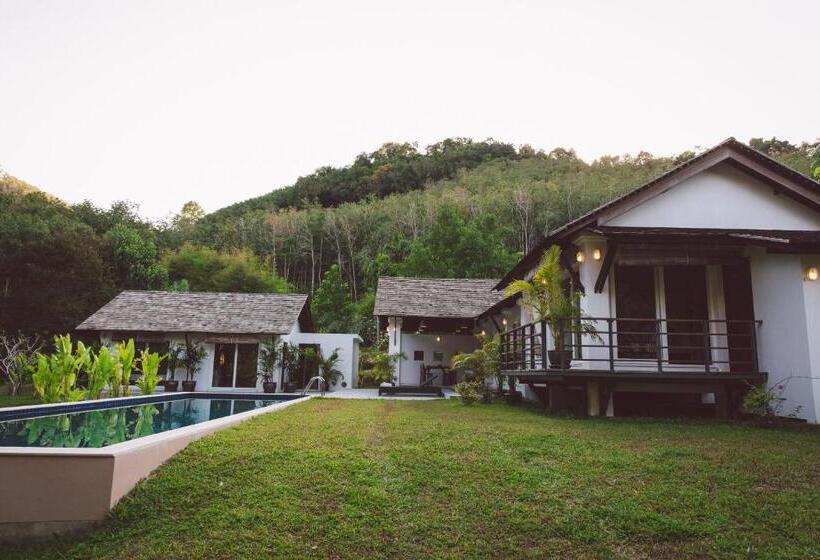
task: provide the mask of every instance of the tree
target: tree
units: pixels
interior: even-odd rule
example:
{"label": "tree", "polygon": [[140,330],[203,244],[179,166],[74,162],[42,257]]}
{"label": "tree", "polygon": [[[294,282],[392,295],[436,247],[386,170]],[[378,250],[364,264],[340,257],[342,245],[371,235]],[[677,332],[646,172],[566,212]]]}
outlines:
{"label": "tree", "polygon": [[348,285],[342,277],[338,265],[333,264],[325,273],[313,296],[312,305],[312,312],[315,323],[320,332],[350,332],[353,328],[353,309]]}
{"label": "tree", "polygon": [[460,278],[486,278],[501,275],[515,263],[517,255],[507,249],[498,233],[495,221],[491,215],[483,216],[479,219],[466,222],[452,206],[439,207],[434,224],[428,232],[412,242],[408,256],[398,267],[399,272],[404,276]]}
{"label": "tree", "polygon": [[0,379],[5,379],[8,383],[8,391],[10,395],[17,395],[21,387],[30,377],[30,368],[33,364],[35,354],[42,347],[42,340],[37,336],[30,337],[20,334],[15,336],[0,334]]}
{"label": "tree", "polygon": [[178,252],[167,255],[165,260],[170,280],[177,289],[185,288],[184,279],[187,283],[187,290],[194,291],[234,292],[251,293],[283,293],[291,291],[291,286],[267,267],[262,260],[248,250],[229,253],[221,253],[209,248],[186,244]]}
{"label": "tree", "polygon": [[114,258],[114,265],[119,272],[120,280],[119,285],[128,289],[162,289],[168,282],[168,272],[165,266],[160,262],[157,248],[153,240],[142,233],[135,228],[124,224],[116,224],[105,235],[105,239],[110,243]]}

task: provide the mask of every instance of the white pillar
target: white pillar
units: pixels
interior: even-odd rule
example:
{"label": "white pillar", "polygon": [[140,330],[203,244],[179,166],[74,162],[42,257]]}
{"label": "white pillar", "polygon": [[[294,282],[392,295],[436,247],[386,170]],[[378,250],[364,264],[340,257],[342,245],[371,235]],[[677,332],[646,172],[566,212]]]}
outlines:
{"label": "white pillar", "polygon": [[[387,330],[388,336],[388,354],[399,354],[402,352],[401,339],[403,318],[399,317],[389,317]],[[401,385],[401,364],[403,360],[400,358],[395,362],[394,375],[394,381],[397,385]]]}
{"label": "white pillar", "polygon": [[[604,239],[597,236],[582,236],[575,243],[583,253],[585,261],[578,263],[579,278],[585,290],[579,301],[586,317],[607,318],[613,315],[610,305],[609,289],[612,270],[610,270],[601,293],[595,293],[595,285],[603,265],[608,248]],[[595,345],[595,347],[584,346],[582,354],[584,358],[594,358],[595,361],[587,362],[582,366],[587,369],[609,369],[608,328],[608,322],[599,320],[594,322],[594,326],[598,331],[603,342],[586,335],[581,338],[584,345]],[[572,262],[576,262],[576,254],[568,255]],[[600,257],[597,261],[594,257],[597,250]]]}

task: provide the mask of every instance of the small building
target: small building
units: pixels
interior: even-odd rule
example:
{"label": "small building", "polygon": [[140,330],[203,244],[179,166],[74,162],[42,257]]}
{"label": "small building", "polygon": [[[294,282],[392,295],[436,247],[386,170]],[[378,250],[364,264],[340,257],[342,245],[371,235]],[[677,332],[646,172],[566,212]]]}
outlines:
{"label": "small building", "polygon": [[506,298],[493,288],[500,281],[496,279],[441,279],[394,277],[379,277],[374,309],[380,331],[388,334],[388,353],[404,355],[397,361],[394,382],[401,386],[452,386],[458,382],[457,373],[448,368],[453,356],[460,352],[470,352],[477,347],[477,335],[482,333],[490,335],[518,325],[520,313],[514,298]]}
{"label": "small building", "polygon": [[[358,348],[361,340],[357,334],[314,333],[307,296],[303,294],[216,293],[151,291],[124,291],[106,304],[77,327],[77,331],[95,333],[105,345],[133,337],[138,348],[147,348],[164,354],[172,346],[188,340],[202,346],[206,354],[195,377],[197,391],[261,391],[261,380],[257,377],[260,344],[274,339],[303,347],[313,347],[326,357],[336,350],[340,356],[339,368],[343,376],[330,389],[355,386],[358,368]],[[284,379],[280,367],[276,373],[277,391],[282,391],[288,383],[301,389],[310,377],[319,372],[310,370],[308,364],[300,364],[297,371],[288,372]],[[177,368],[174,379],[185,380],[185,369]]]}

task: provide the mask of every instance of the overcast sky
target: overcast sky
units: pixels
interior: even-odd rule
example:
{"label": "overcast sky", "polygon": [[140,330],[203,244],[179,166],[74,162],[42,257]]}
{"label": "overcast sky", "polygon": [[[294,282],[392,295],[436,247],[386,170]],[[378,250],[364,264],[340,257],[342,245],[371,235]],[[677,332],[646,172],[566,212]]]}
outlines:
{"label": "overcast sky", "polygon": [[297,1],[68,1],[0,0],[0,167],[70,202],[90,199],[101,206],[123,198],[139,203],[142,214],[156,219],[178,210],[186,200],[196,199],[209,211],[287,184],[323,165],[342,165],[388,141],[417,141],[420,147],[451,136],[495,139],[547,149],[572,146],[584,159],[644,149],[661,156],[715,143],[727,137],[779,136],[796,142],[820,137],[820,3],[816,1],[555,2],[541,1]]}

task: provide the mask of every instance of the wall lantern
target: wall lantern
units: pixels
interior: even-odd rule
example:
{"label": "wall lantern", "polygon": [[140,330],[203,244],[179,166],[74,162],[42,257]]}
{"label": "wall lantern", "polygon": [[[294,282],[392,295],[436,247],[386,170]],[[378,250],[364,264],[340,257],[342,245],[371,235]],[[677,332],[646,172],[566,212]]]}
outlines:
{"label": "wall lantern", "polygon": [[814,281],[818,280],[819,274],[818,269],[819,268],[815,266],[811,266],[806,269],[806,279],[810,281]]}
{"label": "wall lantern", "polygon": [[502,325],[505,326],[507,325],[507,320],[508,319],[504,318],[502,320]]}
{"label": "wall lantern", "polygon": [[596,248],[594,249],[593,250],[592,255],[594,260],[597,261],[601,260],[602,254],[600,249]]}
{"label": "wall lantern", "polygon": [[578,251],[576,254],[576,261],[579,263],[583,263],[585,260],[585,254],[582,252],[584,251]]}
{"label": "wall lantern", "polygon": [[436,342],[441,342],[441,338],[440,336],[436,336]]}
{"label": "wall lantern", "polygon": [[219,361],[219,365],[221,366],[225,364],[225,357],[224,352],[220,352]]}
{"label": "wall lantern", "polygon": [[482,336],[486,336],[486,331],[482,329],[481,334]]}

